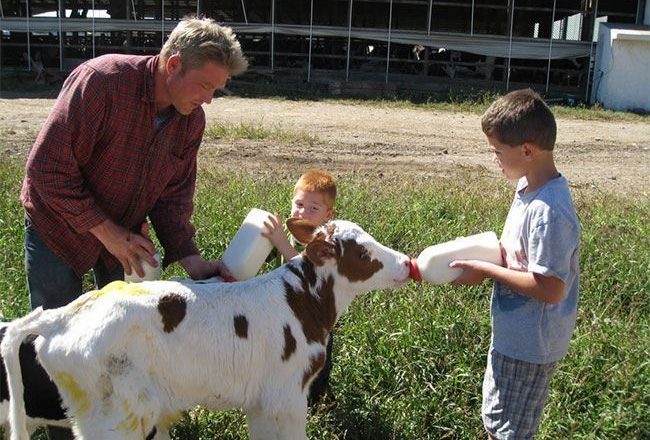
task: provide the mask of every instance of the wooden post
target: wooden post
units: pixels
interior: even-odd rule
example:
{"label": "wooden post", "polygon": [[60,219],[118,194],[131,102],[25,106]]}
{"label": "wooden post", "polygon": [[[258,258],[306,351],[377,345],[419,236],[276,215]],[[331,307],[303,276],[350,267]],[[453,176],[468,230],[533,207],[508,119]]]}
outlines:
{"label": "wooden post", "polygon": [[511,58],[512,46],[513,30],[514,14],[515,0],[509,0],[510,6],[509,10],[510,20],[509,43],[508,59],[507,61],[506,84],[506,92],[509,91],[511,67]]}
{"label": "wooden post", "polygon": [[27,29],[27,41],[28,69],[30,72],[32,68],[31,63],[31,38],[30,19],[30,15],[29,0],[26,0],[26,7]]}
{"label": "wooden post", "polygon": [[270,69],[272,73],[274,70],[274,45],[275,23],[275,0],[272,0],[271,5],[271,34],[270,57]]}
{"label": "wooden post", "polygon": [[349,17],[348,35],[347,48],[346,71],[346,83],[349,79],[350,54],[351,46],[351,26],[352,18],[353,4],[353,0],[350,0],[349,5]]}
{"label": "wooden post", "polygon": [[63,70],[63,43],[62,20],[62,16],[65,17],[65,8],[63,4],[62,0],[58,0],[58,24],[59,42],[60,72],[64,71]]}
{"label": "wooden post", "polygon": [[[590,94],[590,87],[591,75],[593,68],[592,64],[593,60],[594,36],[593,34],[595,25],[597,21],[598,1],[599,0],[595,0],[594,6],[593,17],[591,28],[589,34],[591,37],[591,42],[589,59],[587,81],[585,85],[585,102],[592,104]],[[592,86],[593,89],[593,83]]]}
{"label": "wooden post", "polygon": [[549,89],[550,74],[551,66],[551,59],[553,39],[553,27],[555,20],[556,4],[556,0],[554,0],[553,5],[553,9],[551,23],[551,29],[550,36],[548,57],[547,74],[546,82],[545,93],[548,93]]}
{"label": "wooden post", "polygon": [[391,35],[392,27],[392,10],[393,2],[394,1],[390,0],[389,7],[389,15],[388,32],[387,51],[386,70],[385,79],[385,83],[388,83],[389,64],[390,58]]}
{"label": "wooden post", "polygon": [[308,71],[307,82],[310,83],[311,75],[311,63],[312,49],[313,27],[313,0],[311,0],[310,5],[310,22],[309,37],[308,60]]}

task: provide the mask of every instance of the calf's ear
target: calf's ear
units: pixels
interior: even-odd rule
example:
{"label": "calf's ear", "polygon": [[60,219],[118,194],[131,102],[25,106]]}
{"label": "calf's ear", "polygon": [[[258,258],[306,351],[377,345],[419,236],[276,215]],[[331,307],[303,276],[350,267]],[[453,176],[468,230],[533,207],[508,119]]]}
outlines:
{"label": "calf's ear", "polygon": [[291,233],[297,241],[303,244],[307,244],[313,240],[315,231],[318,227],[318,225],[310,221],[305,219],[293,218],[289,218],[286,222],[287,227]]}
{"label": "calf's ear", "polygon": [[314,265],[319,266],[323,264],[326,259],[336,257],[336,250],[335,245],[326,241],[321,238],[317,238],[308,244],[305,250],[307,257]]}

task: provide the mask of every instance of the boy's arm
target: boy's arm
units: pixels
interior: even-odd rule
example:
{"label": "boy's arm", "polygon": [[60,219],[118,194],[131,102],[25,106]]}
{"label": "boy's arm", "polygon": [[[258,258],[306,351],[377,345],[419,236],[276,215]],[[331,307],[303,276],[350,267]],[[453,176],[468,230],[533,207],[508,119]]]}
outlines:
{"label": "boy's arm", "polygon": [[270,240],[275,247],[287,261],[300,254],[291,246],[284,230],[282,221],[278,214],[270,215],[264,223],[268,231],[262,233],[262,235]]}
{"label": "boy's arm", "polygon": [[522,294],[549,304],[556,304],[560,302],[564,295],[564,290],[565,284],[560,278],[544,276],[536,273],[516,270],[477,260],[459,260],[451,263],[450,267],[463,269],[463,273],[452,283],[456,286],[466,284],[477,284],[481,282],[486,278],[490,278],[507,286],[513,290]]}

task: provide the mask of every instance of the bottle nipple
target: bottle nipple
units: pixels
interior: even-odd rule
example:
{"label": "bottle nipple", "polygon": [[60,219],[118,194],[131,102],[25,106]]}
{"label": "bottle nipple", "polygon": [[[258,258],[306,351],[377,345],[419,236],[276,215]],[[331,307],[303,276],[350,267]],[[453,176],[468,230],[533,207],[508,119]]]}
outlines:
{"label": "bottle nipple", "polygon": [[410,278],[416,281],[421,281],[422,277],[418,266],[417,259],[415,258],[410,258],[409,263],[409,278]]}

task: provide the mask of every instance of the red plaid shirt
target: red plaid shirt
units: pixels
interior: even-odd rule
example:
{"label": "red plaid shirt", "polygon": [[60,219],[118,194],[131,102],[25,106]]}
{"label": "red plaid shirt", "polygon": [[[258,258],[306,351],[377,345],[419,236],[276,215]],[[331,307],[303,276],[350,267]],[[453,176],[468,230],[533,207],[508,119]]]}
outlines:
{"label": "red plaid shirt", "polygon": [[75,69],[67,79],[53,108],[29,154],[21,197],[27,215],[39,235],[54,252],[70,264],[78,275],[85,273],[102,257],[110,269],[119,263],[88,230],[108,219],[134,231],[138,231],[148,216],[165,251],[164,266],[199,251],[193,241],[195,230],[190,221],[195,185],[197,154],[205,126],[205,113],[200,107],[187,116],[175,112],[159,130],[155,129],[154,75],[158,62],[158,56],[104,55],[86,62]]}

